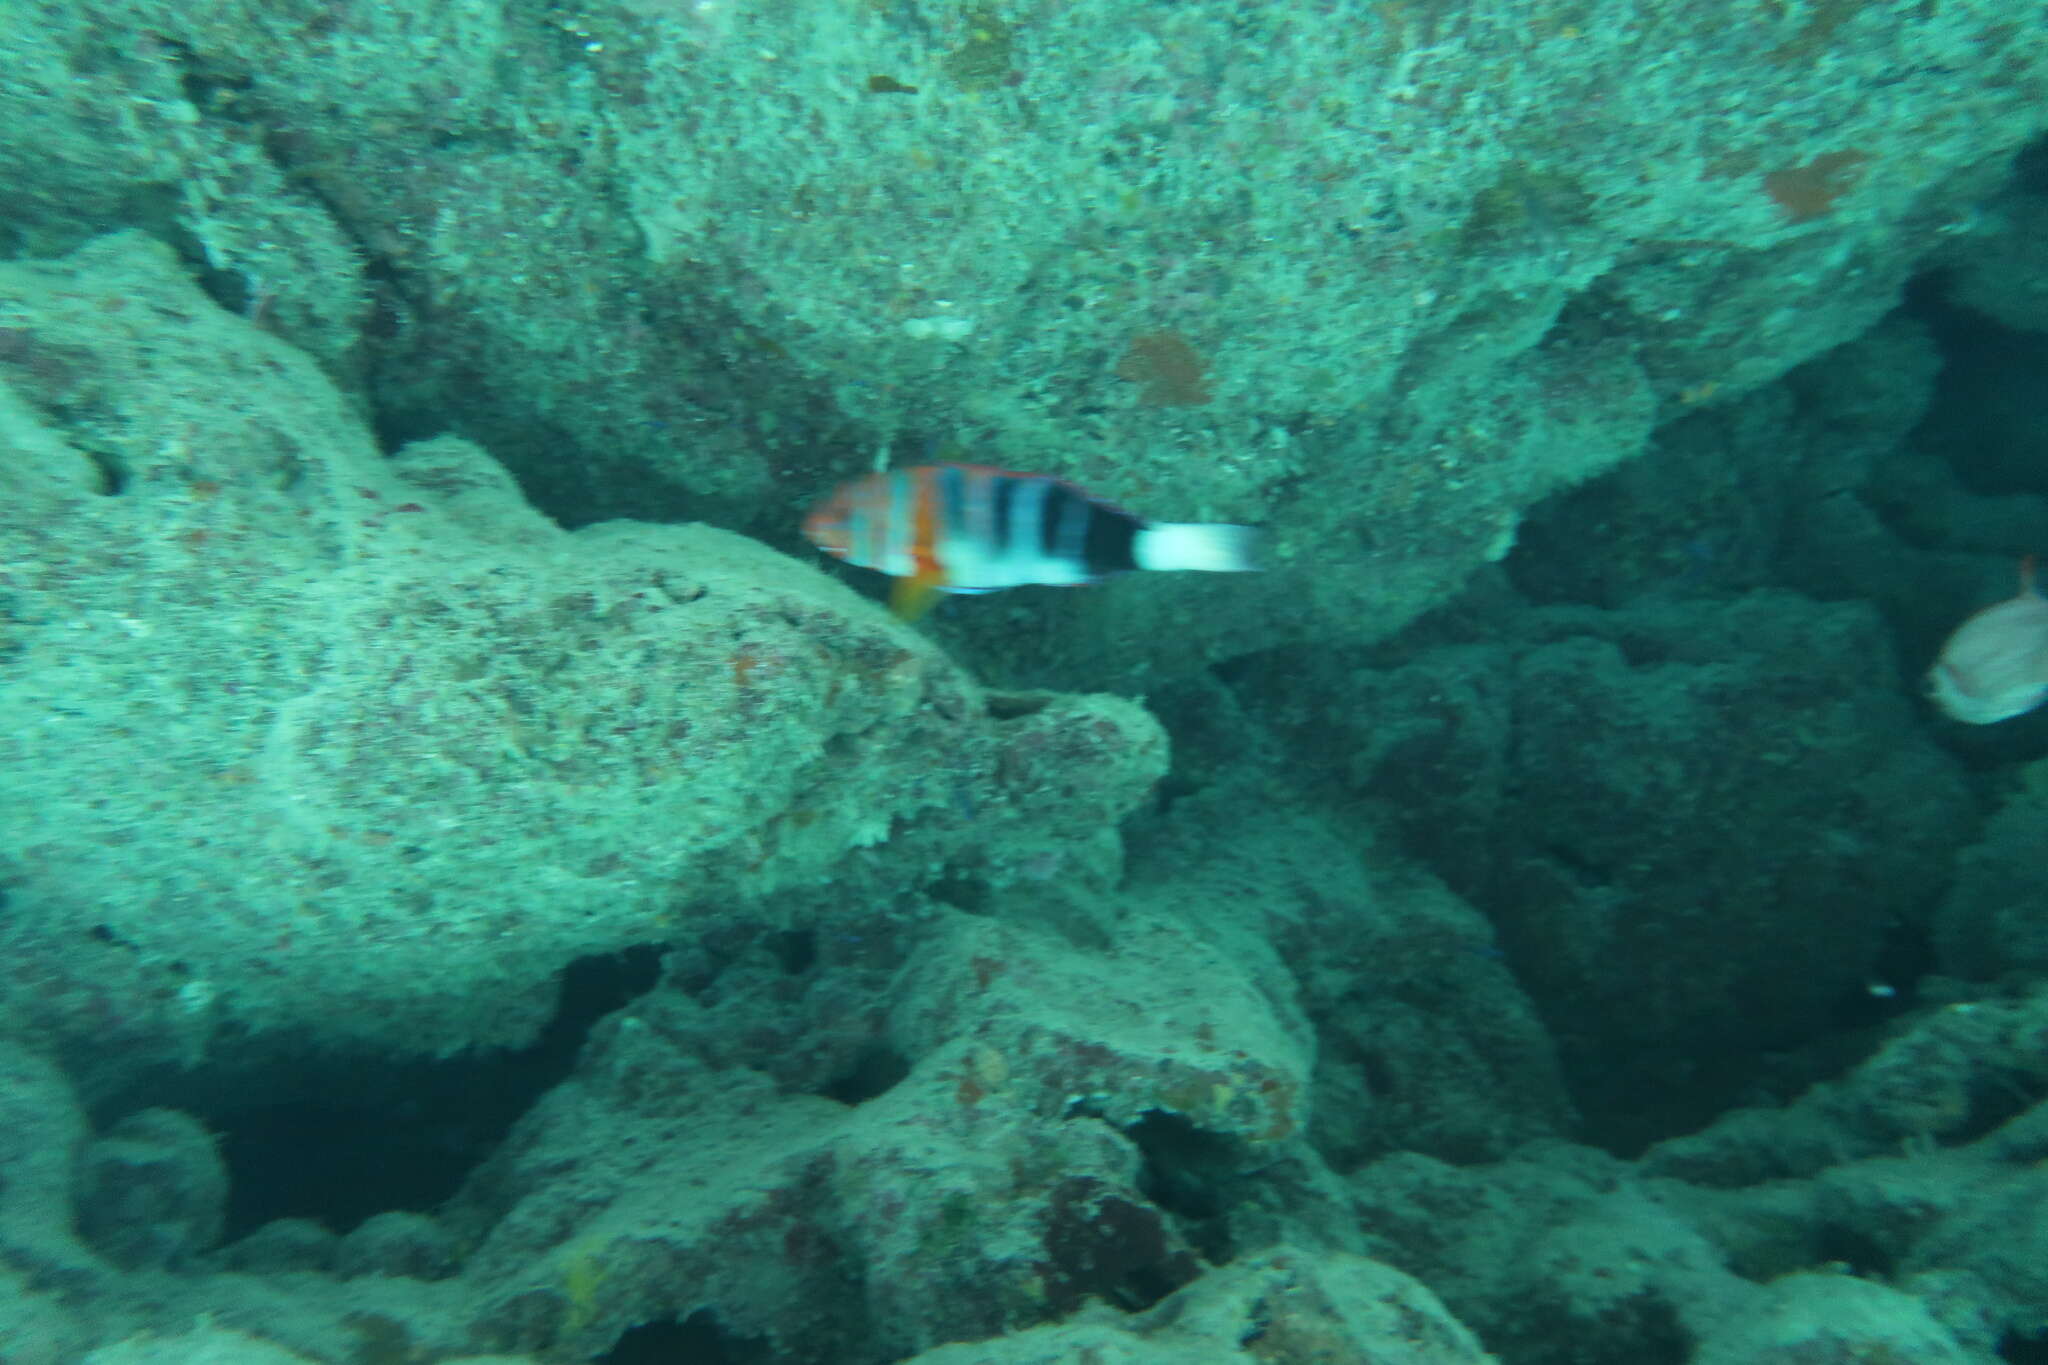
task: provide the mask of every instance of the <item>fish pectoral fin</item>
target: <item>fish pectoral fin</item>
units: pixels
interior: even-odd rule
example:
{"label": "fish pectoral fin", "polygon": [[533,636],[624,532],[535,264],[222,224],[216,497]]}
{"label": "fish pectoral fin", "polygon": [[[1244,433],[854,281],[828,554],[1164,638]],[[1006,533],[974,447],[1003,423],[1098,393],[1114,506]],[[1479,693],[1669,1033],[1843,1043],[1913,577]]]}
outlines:
{"label": "fish pectoral fin", "polygon": [[920,575],[896,579],[892,588],[890,602],[892,612],[900,619],[908,623],[918,620],[930,609],[940,590],[940,582],[937,575]]}

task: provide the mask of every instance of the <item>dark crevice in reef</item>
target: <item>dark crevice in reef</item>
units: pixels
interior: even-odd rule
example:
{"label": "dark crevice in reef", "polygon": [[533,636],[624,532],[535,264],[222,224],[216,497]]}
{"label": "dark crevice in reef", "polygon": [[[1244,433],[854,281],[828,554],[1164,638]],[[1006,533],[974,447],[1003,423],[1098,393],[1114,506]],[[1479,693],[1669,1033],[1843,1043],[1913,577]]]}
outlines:
{"label": "dark crevice in reef", "polygon": [[1224,1214],[1248,1192],[1246,1145],[1236,1137],[1199,1128],[1182,1115],[1153,1110],[1125,1130],[1145,1158],[1139,1179],[1139,1191],[1161,1208],[1181,1219],[1184,1233],[1197,1252],[1211,1264],[1225,1264],[1235,1256]]}
{"label": "dark crevice in reef", "polygon": [[[2041,459],[2048,443],[2038,419],[2038,377],[2048,366],[2048,335],[2014,329],[1947,299],[1945,278],[1938,272],[1918,278],[1907,293],[1906,312],[1927,326],[1941,352],[1942,364],[1930,406],[1907,440],[1910,448],[1943,461],[1967,490],[1981,495],[2048,494],[2048,465]],[[1893,529],[1912,539],[1911,523]]]}
{"label": "dark crevice in reef", "polygon": [[343,1233],[375,1214],[390,1211],[430,1212],[450,1197],[538,1097],[566,1077],[594,1023],[651,989],[659,973],[660,949],[644,946],[580,960],[564,971],[555,1015],[532,1046],[513,1051],[467,1053],[438,1061],[316,1054],[284,1059],[256,1071],[215,1067],[165,1080],[150,1093],[123,1093],[102,1120],[156,1104],[183,1109],[215,1132],[231,1179],[226,1238],[230,1242],[278,1218],[306,1218]]}
{"label": "dark crevice in reef", "polygon": [[2015,1332],[2008,1332],[1999,1344],[1997,1354],[1999,1359],[2013,1365],[2048,1365],[2048,1337],[2023,1336]]}
{"label": "dark crevice in reef", "polygon": [[595,1358],[596,1365],[776,1365],[777,1355],[766,1341],[728,1333],[708,1310],[699,1310],[679,1322],[671,1318],[645,1323],[627,1330],[607,1352]]}
{"label": "dark crevice in reef", "polygon": [[818,1092],[824,1096],[850,1106],[856,1106],[883,1095],[910,1074],[912,1062],[902,1054],[882,1043],[872,1043],[856,1052],[845,1070],[831,1078]]}

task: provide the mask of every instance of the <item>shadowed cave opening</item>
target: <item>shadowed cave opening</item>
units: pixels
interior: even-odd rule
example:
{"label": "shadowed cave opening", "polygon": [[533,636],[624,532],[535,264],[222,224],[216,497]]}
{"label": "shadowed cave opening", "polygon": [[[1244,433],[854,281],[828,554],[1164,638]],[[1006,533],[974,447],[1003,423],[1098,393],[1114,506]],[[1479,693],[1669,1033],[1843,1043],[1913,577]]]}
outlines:
{"label": "shadowed cave opening", "polygon": [[1998,1358],[2014,1365],[2048,1365],[2048,1338],[2038,1337],[2025,1337],[2009,1331],[2001,1340],[1997,1349]]}
{"label": "shadowed cave opening", "polygon": [[[211,1086],[212,1104],[181,1104],[216,1132],[231,1181],[225,1240],[231,1242],[278,1218],[306,1218],[343,1234],[373,1215],[393,1211],[431,1212],[448,1199],[537,1099],[566,1076],[594,1023],[654,987],[663,949],[644,944],[613,954],[580,959],[563,971],[556,1013],[531,1046],[514,1051],[468,1053],[440,1060],[305,1057],[292,1073],[289,1090],[249,1082]],[[273,1095],[267,1103],[237,1101],[251,1092]]]}
{"label": "shadowed cave opening", "polygon": [[856,1052],[844,1070],[830,1079],[817,1093],[849,1106],[856,1106],[883,1095],[908,1076],[912,1068],[910,1059],[886,1044],[877,1042],[867,1045]]}
{"label": "shadowed cave opening", "polygon": [[679,1322],[672,1317],[641,1324],[625,1331],[609,1350],[595,1358],[595,1365],[773,1365],[777,1355],[765,1340],[728,1333],[709,1310],[700,1309]]}
{"label": "shadowed cave opening", "polygon": [[1224,1214],[1245,1196],[1250,1181],[1246,1145],[1238,1138],[1200,1128],[1181,1114],[1152,1109],[1124,1131],[1139,1149],[1144,1161],[1139,1178],[1139,1191],[1160,1208],[1178,1217],[1190,1245],[1210,1264],[1223,1265],[1235,1256]]}
{"label": "shadowed cave opening", "polygon": [[[2023,494],[2048,495],[2048,431],[2038,421],[2037,377],[2048,364],[2048,335],[2014,329],[1946,297],[1947,279],[1939,273],[1919,277],[1907,292],[1906,309],[1927,327],[1940,348],[1943,360],[1931,404],[1908,438],[1913,451],[1942,461],[1966,489],[1981,496]],[[1894,527],[1910,539],[1915,533],[1908,527]]]}

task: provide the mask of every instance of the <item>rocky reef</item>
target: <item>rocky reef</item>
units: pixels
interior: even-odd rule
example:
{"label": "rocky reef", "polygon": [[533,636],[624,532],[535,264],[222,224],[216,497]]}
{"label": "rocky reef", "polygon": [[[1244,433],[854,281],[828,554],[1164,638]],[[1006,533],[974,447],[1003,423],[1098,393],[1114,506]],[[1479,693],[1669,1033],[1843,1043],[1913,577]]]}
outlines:
{"label": "rocky reef", "polygon": [[[2009,5],[1504,3],[1017,5],[890,0],[157,4],[30,0],[0,8],[0,562],[0,1359],[11,1365],[1203,1362],[1578,1365],[2032,1362],[2047,1352],[2048,711],[1968,728],[1915,695],[1943,637],[2047,547],[2048,41]],[[1267,569],[959,599],[913,629],[796,538],[801,509],[843,477],[937,456],[1058,475],[1147,516],[1259,522]]]}

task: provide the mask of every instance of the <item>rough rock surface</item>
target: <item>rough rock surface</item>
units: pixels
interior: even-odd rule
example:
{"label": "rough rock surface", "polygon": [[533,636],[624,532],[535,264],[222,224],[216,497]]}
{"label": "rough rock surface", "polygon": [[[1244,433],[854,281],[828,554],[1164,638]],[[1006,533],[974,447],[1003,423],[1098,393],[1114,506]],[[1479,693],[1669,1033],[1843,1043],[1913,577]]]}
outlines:
{"label": "rough rock surface", "polygon": [[[1740,16],[1668,0],[1343,4],[398,0],[20,0],[0,12],[0,1357],[8,1365],[560,1365],[599,1357],[816,1365],[1053,1361],[1634,1365],[2011,1364],[2048,1341],[2048,1041],[2039,865],[2048,710],[1990,727],[1946,723],[1911,695],[1946,632],[2013,586],[2048,517],[2039,399],[2048,249],[2048,32],[2005,0],[1774,0]],[[1147,515],[1260,519],[1273,569],[957,602],[912,634],[792,558],[796,508],[849,472],[958,453],[1066,475]]]}
{"label": "rough rock surface", "polygon": [[1494,1167],[1463,1168],[1405,1153],[1354,1171],[1347,1219],[1366,1235],[1359,1248],[1420,1278],[1507,1360],[1543,1362],[1673,1359],[1997,1361],[2000,1342],[2037,1339],[2044,1331],[2041,1232],[2029,1212],[2043,1196],[2038,1162],[2048,1136],[2048,1104],[2017,1098],[2048,1073],[2048,992],[1952,1005],[1915,1021],[1869,1062],[1784,1110],[1738,1111],[1697,1134],[1656,1147],[1638,1164],[1564,1144],[1534,1145]]}
{"label": "rough rock surface", "polygon": [[1976,808],[1960,771],[1930,740],[1910,733],[1889,645],[1869,608],[1762,592],[1725,600],[1642,600],[1609,612],[1580,606],[1481,618],[1482,630],[1448,626],[1452,642],[1416,650],[1387,671],[1361,668],[1345,656],[1243,674],[1248,705],[1268,708],[1281,688],[1317,699],[1295,736],[1303,756],[1369,803],[1399,842],[1490,918],[1518,978],[1553,1031],[1577,1098],[1607,1121],[1700,1122],[1755,1076],[1756,1053],[1780,1040],[1817,1034],[1840,1003],[1879,979],[1885,945],[1902,923],[1924,924],[1950,849],[1965,837]]}
{"label": "rough rock surface", "polygon": [[660,510],[779,531],[797,506],[886,446],[910,455],[945,439],[997,462],[1063,473],[1154,516],[1267,519],[1284,572],[1260,580],[1092,595],[1048,652],[1020,650],[995,612],[976,617],[979,649],[1042,676],[1167,677],[1261,641],[1391,633],[1505,550],[1533,501],[1633,455],[1661,411],[1746,391],[1871,325],[1929,251],[1978,230],[1973,211],[2040,123],[2048,54],[2001,0],[1923,6],[1782,5],[1731,25],[1719,11],[1645,1],[1538,14],[1504,0],[1420,7],[729,4],[615,0],[560,12],[488,1],[438,6],[229,3],[165,13],[142,0],[14,6],[8,35],[27,77],[7,107],[19,144],[62,147],[0,176],[19,248],[47,254],[110,218],[174,235],[227,303],[270,319],[342,371],[359,361],[391,427],[433,433],[454,417],[572,522]]}
{"label": "rough rock surface", "polygon": [[2040,873],[2040,851],[2048,845],[2048,761],[2038,760],[2019,770],[2017,782],[1983,828],[1980,838],[1960,854],[1952,887],[1935,915],[1934,932],[1946,968],[1960,976],[1991,979],[2010,971],[2039,972],[2048,968],[2048,881]]}
{"label": "rough rock surface", "polygon": [[200,1060],[222,1030],[431,1052],[525,1040],[553,1009],[553,978],[570,960],[754,915],[769,897],[876,901],[949,872],[1002,885],[1035,860],[1062,859],[1083,879],[1115,865],[1113,823],[1165,769],[1164,738],[1142,710],[1112,698],[988,697],[928,643],[815,571],[713,528],[604,524],[570,535],[531,512],[481,451],[455,440],[415,445],[386,460],[306,358],[215,308],[144,238],[97,242],[68,263],[0,267],[0,403],[5,424],[0,729],[9,913],[0,928],[11,1007],[101,1068]]}

